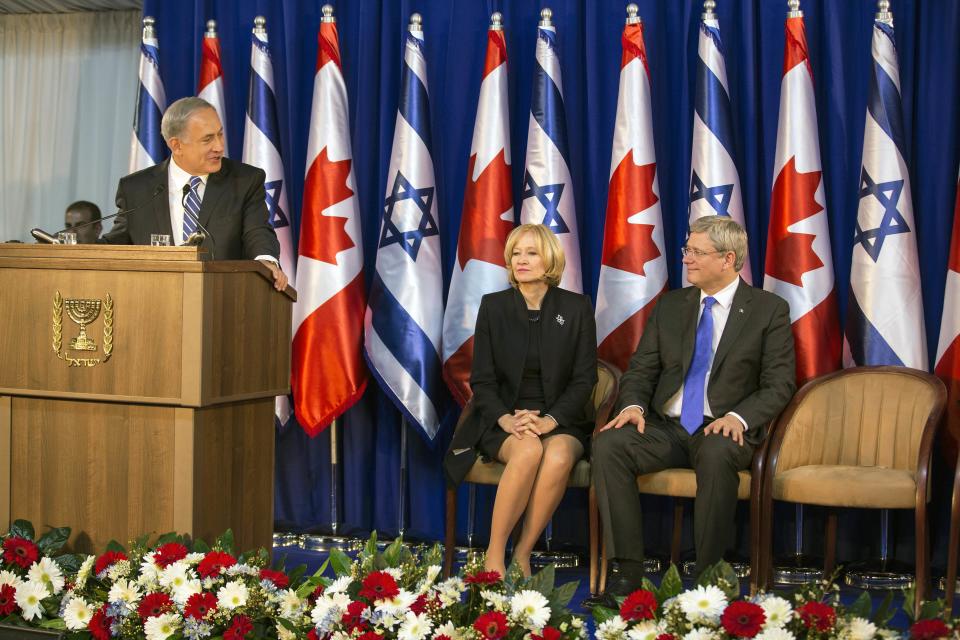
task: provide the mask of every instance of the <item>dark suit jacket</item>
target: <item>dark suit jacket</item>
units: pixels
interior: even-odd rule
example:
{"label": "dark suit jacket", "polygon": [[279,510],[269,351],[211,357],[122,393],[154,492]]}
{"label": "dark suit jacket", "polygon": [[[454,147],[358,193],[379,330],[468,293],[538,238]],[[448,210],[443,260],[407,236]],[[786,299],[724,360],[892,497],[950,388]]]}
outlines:
{"label": "dark suit jacket", "polygon": [[[714,358],[707,390],[707,397],[714,416],[719,417],[733,411],[743,418],[749,427],[744,437],[755,446],[763,439],[766,426],[785,406],[795,391],[795,356],[788,304],[780,296],[750,286],[741,280],[733,298],[732,306]],[[692,359],[700,305],[700,288],[688,287],[668,292],[660,297],[649,318],[637,349],[631,359],[628,371],[622,376],[616,411],[631,405],[639,405],[645,412],[659,415],[665,403],[680,389]]]}
{"label": "dark suit jacket", "polygon": [[[527,350],[529,323],[526,304],[521,293],[513,287],[504,291],[488,294],[482,298],[475,329],[471,385],[475,409],[457,431],[444,460],[448,480],[455,485],[461,481],[476,460],[476,445],[487,428],[499,428],[497,421],[501,415],[513,412],[519,393]],[[546,411],[561,425],[575,427],[586,421],[584,409],[597,381],[596,331],[593,308],[589,297],[551,286],[541,303],[541,369]]]}
{"label": "dark suit jacket", "polygon": [[[213,243],[208,238],[202,246],[213,253],[216,259],[226,260],[252,259],[259,255],[279,256],[279,244],[273,227],[268,223],[264,184],[265,174],[261,169],[224,158],[219,172],[209,175],[199,213],[199,221],[213,235]],[[116,204],[119,209],[143,208],[117,217],[111,230],[100,239],[104,243],[150,245],[150,234],[168,234],[175,238],[171,225],[167,187],[169,159],[161,163],[122,178],[117,189]]]}

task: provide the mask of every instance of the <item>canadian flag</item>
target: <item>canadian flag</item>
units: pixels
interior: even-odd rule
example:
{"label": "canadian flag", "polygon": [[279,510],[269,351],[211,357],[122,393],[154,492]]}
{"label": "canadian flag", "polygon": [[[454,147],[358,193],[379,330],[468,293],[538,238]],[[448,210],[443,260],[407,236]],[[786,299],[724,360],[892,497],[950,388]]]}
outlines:
{"label": "canadian flag", "polygon": [[935,373],[944,381],[948,390],[948,404],[946,437],[945,442],[949,451],[948,455],[951,460],[956,459],[960,437],[960,178],[958,184],[951,245],[947,272],[942,320],[936,359]]}
{"label": "canadian flag", "polygon": [[798,11],[786,18],[786,38],[774,172],[774,178],[763,287],[789,301],[795,344],[797,379],[799,383],[840,368],[842,343],[838,315],[827,213],[823,205],[825,201],[812,74],[810,67],[802,13]]}
{"label": "canadian flag", "polygon": [[205,100],[213,106],[217,112],[223,128],[224,138],[224,156],[229,157],[227,145],[227,122],[226,118],[224,78],[220,43],[216,29],[216,21],[210,19],[207,23],[207,29],[202,40],[201,62],[197,96]]}
{"label": "canadian flag", "polygon": [[623,52],[613,144],[603,246],[596,305],[597,333],[600,357],[625,370],[641,336],[646,320],[658,297],[667,287],[667,267],[664,249],[663,227],[652,126],[651,87],[642,24],[631,4],[622,38]]}
{"label": "canadian flag", "polygon": [[513,226],[513,205],[511,183],[506,41],[496,13],[488,33],[487,50],[471,149],[457,251],[457,256],[453,269],[443,325],[443,376],[451,392],[461,406],[465,405],[472,395],[469,384],[473,353],[473,339],[477,315],[481,299],[484,294],[501,290],[508,286],[508,276],[503,255],[506,239]]}
{"label": "canadian flag", "polygon": [[363,321],[365,300],[360,216],[353,170],[347,95],[341,68],[337,27],[332,15],[325,15],[319,30],[319,44],[307,154],[307,165],[297,267],[299,298],[294,307],[294,331],[291,380],[296,416],[301,426],[311,435],[317,434],[356,402],[364,392],[368,377],[361,355]]}

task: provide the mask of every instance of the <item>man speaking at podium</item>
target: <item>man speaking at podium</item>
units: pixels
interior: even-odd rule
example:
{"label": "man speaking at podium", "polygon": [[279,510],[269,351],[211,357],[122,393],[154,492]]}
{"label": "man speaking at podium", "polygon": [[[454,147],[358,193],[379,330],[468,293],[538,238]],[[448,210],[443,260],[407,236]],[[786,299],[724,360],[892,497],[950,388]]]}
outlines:
{"label": "man speaking at podium", "polygon": [[152,234],[168,234],[176,246],[208,236],[206,244],[215,259],[237,260],[256,259],[266,265],[273,274],[275,288],[282,291],[289,281],[278,265],[279,245],[274,229],[268,222],[264,183],[265,175],[261,169],[225,158],[223,129],[216,110],[205,100],[195,97],[188,97],[175,101],[164,113],[161,123],[161,132],[172,156],[160,164],[120,178],[115,202],[119,209],[127,212],[117,218],[112,228],[100,241],[111,244],[150,244]]}

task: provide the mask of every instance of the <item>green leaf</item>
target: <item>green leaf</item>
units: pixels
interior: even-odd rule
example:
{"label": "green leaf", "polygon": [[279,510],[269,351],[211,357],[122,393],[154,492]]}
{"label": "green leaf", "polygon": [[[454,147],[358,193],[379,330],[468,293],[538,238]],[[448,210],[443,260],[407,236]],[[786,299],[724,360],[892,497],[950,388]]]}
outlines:
{"label": "green leaf", "polygon": [[173,532],[168,532],[160,535],[157,539],[154,546],[158,547],[164,544],[179,542],[180,538],[177,533]]}
{"label": "green leaf", "polygon": [[10,528],[9,533],[11,537],[18,537],[27,539],[33,541],[35,534],[33,524],[26,520],[18,519],[13,522]]}
{"label": "green leaf", "polygon": [[372,558],[377,555],[377,532],[372,530],[370,537],[367,542],[364,549],[364,555]]}
{"label": "green leaf", "polygon": [[601,605],[599,605],[592,608],[592,614],[596,625],[598,626],[619,614],[618,610],[611,609]]}
{"label": "green leaf", "polygon": [[193,551],[199,553],[208,553],[211,549],[210,545],[203,540],[198,538],[199,539],[194,540]]}
{"label": "green leaf", "polygon": [[553,590],[555,581],[555,566],[551,564],[545,567],[539,572],[531,576],[526,585],[526,588],[537,591],[548,598]]}
{"label": "green leaf", "polygon": [[919,620],[929,619],[941,617],[945,609],[945,601],[942,599],[937,599],[923,602],[920,609]]}
{"label": "green leaf", "polygon": [[394,568],[400,566],[401,557],[401,553],[404,548],[401,537],[398,536],[384,551],[384,560],[388,567]]}
{"label": "green leaf", "polygon": [[107,551],[121,552],[126,553],[126,549],[120,543],[112,539],[107,543],[106,550]]}
{"label": "green leaf", "polygon": [[697,586],[707,586],[711,585],[716,586],[722,590],[729,600],[733,600],[739,597],[740,590],[739,585],[739,581],[732,567],[726,561],[721,561],[707,568],[700,576],[697,581]]}
{"label": "green leaf", "polygon": [[295,633],[299,632],[296,625],[284,618],[280,617],[275,619],[279,624],[289,631]]}
{"label": "green leaf", "polygon": [[57,528],[52,528],[48,531],[37,541],[37,545],[44,555],[53,556],[65,545],[70,536],[71,530],[69,527],[59,527]]}
{"label": "green leaf", "polygon": [[562,585],[556,588],[548,597],[551,610],[555,612],[567,608],[575,593],[580,581],[573,581]]}
{"label": "green leaf", "polygon": [[676,566],[671,564],[661,581],[659,589],[653,590],[659,604],[661,604],[668,599],[675,597],[681,593],[683,589],[682,581]]}
{"label": "green leaf", "polygon": [[859,617],[869,621],[872,611],[872,602],[868,593],[864,590],[859,596],[848,608],[848,614]]}
{"label": "green leaf", "polygon": [[87,556],[80,554],[65,554],[55,558],[55,562],[60,566],[64,573],[71,574],[77,573]]}
{"label": "green leaf", "polygon": [[47,629],[62,630],[66,629],[65,621],[60,618],[55,618],[41,621],[38,625],[41,628]]}
{"label": "green leaf", "polygon": [[893,591],[887,591],[884,598],[873,615],[872,622],[879,627],[886,627],[893,616],[895,612],[892,608],[892,604],[894,595]]}
{"label": "green leaf", "polygon": [[916,587],[913,585],[903,589],[903,598],[902,611],[904,611],[907,617],[911,622],[915,621],[913,608],[914,604]]}
{"label": "green leaf", "polygon": [[299,584],[302,580],[307,568],[306,564],[301,564],[296,567],[292,570],[287,573],[290,580],[290,585],[295,586]]}
{"label": "green leaf", "polygon": [[234,535],[231,529],[228,528],[222,535],[218,537],[215,543],[215,546],[228,553],[233,554],[234,544]]}
{"label": "green leaf", "polygon": [[330,552],[328,561],[334,572],[338,576],[349,575],[351,571],[351,559],[343,552],[337,548],[333,548]]}

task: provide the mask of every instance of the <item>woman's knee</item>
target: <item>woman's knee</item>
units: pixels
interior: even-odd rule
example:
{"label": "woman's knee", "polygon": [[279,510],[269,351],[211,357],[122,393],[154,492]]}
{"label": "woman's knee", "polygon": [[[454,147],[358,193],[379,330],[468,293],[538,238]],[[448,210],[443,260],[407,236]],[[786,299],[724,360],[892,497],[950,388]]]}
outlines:
{"label": "woman's knee", "polygon": [[514,439],[512,442],[508,441],[501,450],[501,455],[507,464],[532,465],[538,465],[542,459],[544,448],[539,438],[528,436],[521,439]]}
{"label": "woman's knee", "polygon": [[544,451],[541,463],[541,468],[556,470],[564,470],[569,472],[583,455],[583,446],[573,438],[568,436],[557,436],[547,440]]}

